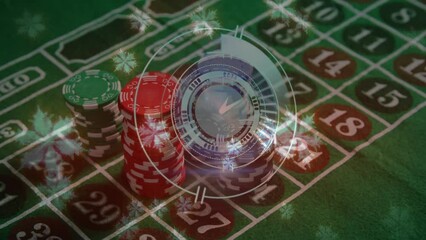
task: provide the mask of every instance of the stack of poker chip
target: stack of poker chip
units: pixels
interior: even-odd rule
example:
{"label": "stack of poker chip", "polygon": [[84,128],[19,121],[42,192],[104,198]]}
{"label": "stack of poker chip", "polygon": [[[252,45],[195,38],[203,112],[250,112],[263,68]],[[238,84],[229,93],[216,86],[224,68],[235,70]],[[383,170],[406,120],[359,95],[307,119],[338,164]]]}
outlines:
{"label": "stack of poker chip", "polygon": [[274,151],[267,151],[255,160],[256,155],[253,155],[253,158],[245,162],[250,162],[250,163],[240,167],[236,168],[231,171],[223,171],[216,179],[216,181],[220,191],[229,195],[239,194],[250,191],[258,187],[269,180],[272,176],[274,172],[273,163]]}
{"label": "stack of poker chip", "polygon": [[[172,127],[170,107],[173,93],[176,83],[176,79],[169,74],[157,72],[149,72],[141,77],[137,76],[127,83],[121,92],[119,100],[119,107],[124,118],[123,123],[122,140],[125,163],[124,170],[124,175],[132,190],[136,193],[141,196],[153,198],[163,198],[168,196],[178,189],[171,182],[181,186],[185,179],[184,150]],[[136,102],[135,104],[135,97],[137,93]],[[143,145],[146,152],[142,148]],[[139,81],[139,88],[137,89]]]}
{"label": "stack of poker chip", "polygon": [[117,103],[121,88],[121,85],[117,77],[110,73],[98,70],[88,70],[69,79],[63,86],[62,92],[66,102],[67,107],[70,109],[74,116],[74,124],[83,147],[87,150],[87,154],[93,158],[108,158],[121,152],[120,134],[123,117],[120,113]]}

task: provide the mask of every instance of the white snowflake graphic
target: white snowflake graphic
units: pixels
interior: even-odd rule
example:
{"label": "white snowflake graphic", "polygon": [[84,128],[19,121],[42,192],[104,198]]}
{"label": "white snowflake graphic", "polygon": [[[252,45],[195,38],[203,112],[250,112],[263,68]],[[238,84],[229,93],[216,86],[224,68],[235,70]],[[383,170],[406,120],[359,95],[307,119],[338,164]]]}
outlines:
{"label": "white snowflake graphic", "polygon": [[234,139],[230,139],[232,140],[228,143],[227,144],[228,153],[231,155],[238,155],[240,153],[242,146],[242,145],[240,141],[234,141]]}
{"label": "white snowflake graphic", "polygon": [[296,25],[296,29],[301,29],[306,32],[311,28],[311,24],[308,19],[308,15],[304,15],[298,14],[296,10],[287,6],[292,2],[288,0],[266,0],[266,4],[270,7],[272,11],[271,16],[272,19],[278,19],[282,20],[282,22],[288,26],[289,26],[290,22],[290,20],[294,21]]}
{"label": "white snowflake graphic", "polygon": [[389,239],[420,239],[421,237],[416,235],[416,229],[418,229],[415,222],[411,214],[411,209],[405,206],[391,206],[388,214],[382,222],[387,231],[389,235]]}
{"label": "white snowflake graphic", "polygon": [[144,212],[142,203],[137,200],[133,199],[127,207],[128,212],[128,216],[131,218],[136,218],[142,215]]}
{"label": "white snowflake graphic", "polygon": [[39,190],[40,188],[42,192],[45,192],[48,197],[54,196],[55,197],[52,201],[58,209],[62,210],[66,207],[66,202],[70,200],[74,195],[73,190],[71,189],[67,190],[66,192],[59,196],[57,195],[59,191],[63,190],[63,189],[68,187],[70,184],[70,180],[67,178],[63,178],[56,181],[46,181],[46,184],[44,185],[39,186]]}
{"label": "white snowflake graphic", "polygon": [[304,135],[303,134],[302,139],[304,139],[308,145],[316,149],[319,149],[322,143],[322,141],[320,137],[316,135],[311,136],[309,135]]}
{"label": "white snowflake graphic", "polygon": [[271,18],[274,19],[280,19],[288,21],[287,20],[289,19],[288,10],[285,8],[292,2],[288,0],[266,0],[265,2],[270,8],[272,12],[271,14]]}
{"label": "white snowflake graphic", "polygon": [[162,148],[167,144],[170,139],[170,133],[167,132],[167,124],[163,121],[156,121],[152,119],[148,118],[146,124],[139,127],[138,131],[143,140],[144,144],[145,144],[150,147],[153,147],[158,149]]}
{"label": "white snowflake graphic", "polygon": [[211,11],[206,11],[203,7],[199,6],[191,15],[190,13],[190,18],[192,22],[192,29],[193,33],[199,35],[210,36],[214,33],[214,29],[216,28],[220,28],[221,26],[217,19],[217,16],[216,11],[210,10]]}
{"label": "white snowflake graphic", "polygon": [[131,27],[135,29],[137,29],[141,32],[145,32],[146,29],[152,24],[152,20],[150,16],[149,16],[145,13],[139,10],[133,14],[129,16],[131,23]]}
{"label": "white snowflake graphic", "polygon": [[293,205],[289,204],[287,204],[283,206],[279,209],[280,214],[282,219],[289,220],[291,219],[294,213],[294,209]]}
{"label": "white snowflake graphic", "polygon": [[226,158],[224,159],[222,164],[223,168],[224,171],[228,171],[233,172],[235,168],[235,164],[236,166],[234,159],[230,158]]}
{"label": "white snowflake graphic", "polygon": [[334,232],[332,228],[328,226],[319,225],[318,230],[316,233],[316,238],[319,240],[335,240],[339,238],[338,234]]}
{"label": "white snowflake graphic", "polygon": [[34,39],[35,38],[42,32],[46,30],[46,28],[43,22],[42,16],[39,14],[32,14],[28,12],[24,12],[21,18],[15,20],[16,23],[18,27],[18,34],[22,34]]}
{"label": "white snowflake graphic", "polygon": [[303,30],[306,34],[312,26],[312,25],[309,21],[309,16],[307,15],[294,15],[296,16],[292,18],[296,23],[296,29],[298,29]]}
{"label": "white snowflake graphic", "polygon": [[188,197],[180,196],[178,200],[176,201],[175,205],[177,209],[177,212],[186,212],[192,210],[193,206],[193,202],[191,197]]}
{"label": "white snowflake graphic", "polygon": [[[163,218],[166,213],[168,212],[168,208],[165,206],[160,207],[156,212],[155,212],[158,217]],[[152,209],[156,208],[157,207],[161,205],[159,204],[163,203],[159,200],[158,199],[154,199],[150,207]]]}
{"label": "white snowflake graphic", "polygon": [[[60,163],[62,159],[61,155],[70,156],[80,153],[81,149],[81,144],[75,140],[71,139],[65,139],[52,137],[47,139],[31,150],[25,153],[21,162],[21,167],[26,168],[39,168],[43,165],[47,173],[56,173],[56,176],[61,176],[60,167]],[[71,124],[71,120],[67,118],[61,118],[55,123],[52,122],[52,116],[38,108],[32,120],[34,130],[29,130],[25,136],[17,139],[18,142],[23,145],[27,145],[46,136],[59,129]],[[65,128],[62,134],[67,135],[71,130],[71,128]]]}
{"label": "white snowflake graphic", "polygon": [[118,54],[115,56],[112,59],[115,65],[115,71],[122,71],[126,73],[130,73],[137,65],[137,63],[133,53],[130,53],[120,50]]}

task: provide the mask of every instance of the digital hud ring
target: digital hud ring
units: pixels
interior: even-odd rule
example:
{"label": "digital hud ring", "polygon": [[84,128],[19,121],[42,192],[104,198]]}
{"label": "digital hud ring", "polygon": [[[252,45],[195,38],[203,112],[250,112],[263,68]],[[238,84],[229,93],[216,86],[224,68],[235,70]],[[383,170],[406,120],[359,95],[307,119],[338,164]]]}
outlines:
{"label": "digital hud ring", "polygon": [[[194,195],[196,200],[233,198],[249,193],[263,185],[275,174],[278,168],[274,169],[272,159],[276,157],[274,146],[277,130],[282,123],[288,120],[282,113],[283,109],[287,109],[288,93],[286,85],[287,77],[285,71],[272,54],[256,41],[237,30],[215,29],[215,34],[210,41],[216,41],[220,43],[219,49],[213,49],[189,64],[185,64],[185,69],[178,74],[174,73],[178,80],[173,96],[171,111],[173,127],[186,152],[185,164],[197,168],[200,174],[209,179],[208,184],[189,189],[180,186],[165,176],[153,165],[158,172],[168,181],[185,192]],[[143,73],[154,70],[152,62],[156,55],[171,44],[177,39],[193,36],[193,32],[189,31],[177,36],[159,48],[147,64]],[[145,150],[142,139],[138,136],[141,147],[152,163],[149,153]],[[280,167],[286,158],[281,157],[280,161],[274,161]],[[134,113],[135,123],[137,128],[137,117]],[[296,102],[293,96],[294,108]],[[135,103],[138,95],[135,94]],[[135,91],[139,89],[139,83]]]}

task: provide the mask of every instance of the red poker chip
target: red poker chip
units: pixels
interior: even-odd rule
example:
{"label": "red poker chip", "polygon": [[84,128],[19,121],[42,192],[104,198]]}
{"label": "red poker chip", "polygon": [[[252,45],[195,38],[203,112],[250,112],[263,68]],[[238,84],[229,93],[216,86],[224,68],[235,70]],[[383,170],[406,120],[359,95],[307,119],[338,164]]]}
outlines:
{"label": "red poker chip", "polygon": [[136,183],[141,184],[141,186],[146,188],[151,187],[163,187],[168,185],[172,185],[169,183],[167,179],[171,180],[176,183],[181,181],[181,180],[185,174],[185,168],[181,167],[177,172],[171,173],[167,175],[167,173],[164,177],[160,175],[154,176],[148,176],[150,175],[140,173],[133,169],[129,170],[125,170],[126,172],[126,176],[134,178]]}
{"label": "red poker chip", "polygon": [[139,184],[143,187],[148,188],[163,187],[167,187],[168,185],[172,185],[169,181],[169,180],[175,183],[181,182],[183,177],[184,178],[186,174],[185,168],[183,168],[178,172],[171,176],[166,179],[160,175],[155,177],[149,178],[146,176],[142,176],[141,174],[134,171],[128,171],[127,173],[125,168],[125,173],[128,179],[130,178],[134,179],[135,182]]}
{"label": "red poker chip", "polygon": [[[124,157],[127,165],[138,164],[138,168],[142,170],[144,170],[143,169],[147,171],[151,170],[162,169],[170,168],[177,164],[177,162],[182,161],[183,157],[182,158],[183,154],[181,154],[175,157],[173,157],[164,161],[152,161],[152,163],[147,159],[140,158],[136,157],[132,157],[124,153]],[[151,160],[156,160],[154,159],[153,159]]]}
{"label": "red poker chip", "polygon": [[164,122],[158,121],[159,122],[154,122],[153,125],[146,124],[142,125],[139,125],[137,129],[133,124],[132,124],[128,122],[123,122],[123,130],[126,134],[126,135],[130,137],[136,141],[138,141],[138,134],[144,141],[148,137],[152,135],[156,135],[163,138],[167,137],[168,138],[172,139],[176,138],[176,133],[173,128],[171,123]]}
{"label": "red poker chip", "polygon": [[[135,101],[135,95],[137,100],[136,107],[136,114],[140,116],[145,116],[158,117],[170,114],[170,110],[173,93],[176,85],[177,79],[170,74],[158,72],[148,72],[140,78],[140,76],[135,77],[126,84],[121,91],[119,99],[119,104],[120,108],[128,113],[133,113]],[[137,89],[138,84],[139,84],[139,88]]]}
{"label": "red poker chip", "polygon": [[[143,144],[148,147],[152,147],[157,144],[157,141],[161,142],[158,145],[164,144],[162,145],[167,144],[172,141],[175,145],[178,141],[176,133],[171,129],[171,128],[166,131],[150,132],[145,133],[147,134],[141,134],[140,137]],[[127,138],[126,137],[127,144],[132,145],[139,145],[140,143],[138,136],[136,132],[130,129],[123,130],[127,127],[124,127],[122,132]]]}
{"label": "red poker chip", "polygon": [[[171,156],[175,155],[176,153],[180,153],[179,154],[183,151],[183,147],[180,143],[174,144],[166,142],[163,146],[157,148],[147,147],[149,146],[144,146],[146,152],[150,158],[160,158],[160,160],[167,159]],[[123,151],[129,155],[132,156],[137,157],[141,157],[146,158],[145,152],[144,151],[139,144],[137,144],[133,145],[128,143],[129,141],[130,140],[125,138],[127,137],[122,135],[121,139],[122,141]]]}
{"label": "red poker chip", "polygon": [[126,155],[125,154],[126,165],[128,165],[140,170],[141,171],[150,171],[158,169],[161,171],[165,171],[163,170],[168,169],[174,168],[176,165],[180,164],[185,161],[183,155],[184,154],[181,154],[175,157],[174,157],[167,161],[159,162],[153,161],[152,163],[148,160],[143,161],[139,161],[142,159],[133,158]]}
{"label": "red poker chip", "polygon": [[183,151],[183,148],[174,149],[168,150],[163,153],[154,152],[154,153],[147,151],[147,153],[146,153],[139,149],[135,150],[130,149],[127,145],[123,144],[123,154],[129,158],[135,160],[135,162],[149,162],[151,161],[157,164],[166,164],[174,159],[175,159],[182,155]]}
{"label": "red poker chip", "polygon": [[184,163],[184,159],[182,158],[183,159],[178,159],[175,164],[169,167],[164,168],[157,170],[151,166],[147,168],[147,167],[143,165],[139,165],[130,163],[125,165],[124,168],[125,171],[134,173],[134,175],[144,176],[150,178],[162,178],[160,172],[168,178],[171,178],[176,175],[185,170],[184,168],[185,164]]}
{"label": "red poker chip", "polygon": [[[171,125],[172,125],[172,119],[170,114],[166,114],[168,115],[163,115],[160,117],[156,117],[148,116],[150,117],[142,116],[137,116],[136,123],[137,121],[138,125],[148,122],[149,120],[154,121],[164,121]],[[120,111],[120,112],[123,117],[123,122],[130,123],[128,124],[134,125],[135,123],[134,115],[123,110]]]}
{"label": "red poker chip", "polygon": [[[158,184],[146,184],[142,182],[142,183],[135,178],[130,174],[125,173],[126,180],[127,180],[132,191],[138,195],[144,197],[150,198],[163,199],[178,191],[179,189],[167,181],[166,183]],[[176,184],[181,186],[184,182],[186,178],[186,172],[183,172],[183,174],[180,178],[175,181]]]}

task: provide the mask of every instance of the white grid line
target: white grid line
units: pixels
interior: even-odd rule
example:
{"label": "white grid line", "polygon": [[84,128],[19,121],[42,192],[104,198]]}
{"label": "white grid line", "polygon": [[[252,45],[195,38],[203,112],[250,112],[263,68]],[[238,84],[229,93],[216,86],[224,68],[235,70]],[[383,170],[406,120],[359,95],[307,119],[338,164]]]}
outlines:
{"label": "white grid line", "polygon": [[82,232],[80,228],[79,228],[70,220],[65,216],[53,205],[51,203],[45,195],[36,187],[24,176],[15,169],[7,162],[3,164],[22,181],[35,192],[38,197],[40,197],[42,201],[66,223],[77,233],[83,238],[89,240],[89,238]]}
{"label": "white grid line", "polygon": [[77,34],[87,28],[93,25],[96,25],[116,14],[118,14],[123,11],[130,5],[138,1],[139,0],[131,0],[131,1],[121,6],[106,13],[102,16],[94,20],[84,24],[73,30],[67,33],[49,41],[27,54],[16,58],[1,66],[0,67],[0,71],[1,71],[9,67],[18,63],[26,60],[38,54],[41,50],[46,49],[55,44],[63,40],[68,38],[73,35]]}
{"label": "white grid line", "polygon": [[281,168],[275,165],[274,164],[274,169],[278,171],[279,174],[280,172],[280,174],[288,179],[300,188],[306,187],[305,186],[305,185],[296,179],[296,178],[289,174]]}
{"label": "white grid line", "polygon": [[73,75],[72,71],[70,70],[65,66],[57,60],[46,51],[43,49],[41,49],[40,52],[43,56],[53,64],[63,71],[69,77]]}
{"label": "white grid line", "polygon": [[[396,122],[393,124],[391,125],[393,126],[397,123],[401,122],[406,119],[404,118],[402,118],[400,119]],[[411,111],[409,112],[414,112],[412,111],[420,107],[424,107],[425,104],[421,104]],[[359,149],[363,149],[362,148],[369,145],[369,141],[365,143],[365,146],[363,146]],[[295,194],[291,197],[286,200],[286,201],[292,198],[296,198],[296,194]],[[380,137],[378,137],[376,138],[372,138],[372,142],[376,140],[378,138]],[[112,166],[111,165],[110,163],[108,167]],[[327,37],[324,37],[324,39],[327,39]],[[5,161],[3,160],[5,159],[1,160],[1,161]],[[409,117],[408,115],[407,119]],[[115,161],[118,162],[120,161]],[[96,172],[97,173],[98,169]],[[358,147],[360,147],[359,145]],[[295,197],[293,197],[293,196],[295,196]],[[264,219],[263,217],[262,219]]]}
{"label": "white grid line", "polygon": [[[239,206],[234,202],[230,199],[226,198],[222,199],[226,202],[239,212],[252,221],[255,221],[256,219],[254,216]],[[197,174],[194,174],[195,177],[202,183],[209,187],[209,191],[210,190],[219,196],[224,196],[224,194],[223,194],[214,187],[207,181],[203,178]]]}
{"label": "white grid line", "polygon": [[408,112],[402,117],[397,121],[390,126],[374,136],[370,140],[364,144],[360,145],[348,155],[338,162],[334,164],[319,175],[310,182],[303,188],[298,191],[288,198],[265,213],[255,221],[247,225],[242,229],[230,237],[229,239],[235,239],[240,236],[261,221],[277,211],[283,206],[298,197],[306,191],[316,183],[336,169],[341,166],[354,156],[357,152],[368,146],[375,141],[391,131],[401,124],[404,121],[424,107],[426,107],[426,102],[422,103],[415,108]]}

